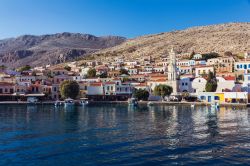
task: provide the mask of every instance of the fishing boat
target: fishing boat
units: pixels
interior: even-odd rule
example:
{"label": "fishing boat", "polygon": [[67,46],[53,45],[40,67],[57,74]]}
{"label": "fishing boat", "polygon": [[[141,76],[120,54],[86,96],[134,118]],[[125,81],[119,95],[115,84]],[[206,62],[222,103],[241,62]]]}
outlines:
{"label": "fishing boat", "polygon": [[64,104],[65,102],[65,107],[72,106],[76,105],[75,104],[73,99],[69,98],[65,99],[65,100]]}
{"label": "fishing boat", "polygon": [[129,98],[128,101],[128,105],[131,106],[137,106],[138,104],[138,100],[135,98]]}
{"label": "fishing boat", "polygon": [[88,102],[88,98],[81,98],[79,102],[80,105],[83,106],[88,105],[89,101]]}

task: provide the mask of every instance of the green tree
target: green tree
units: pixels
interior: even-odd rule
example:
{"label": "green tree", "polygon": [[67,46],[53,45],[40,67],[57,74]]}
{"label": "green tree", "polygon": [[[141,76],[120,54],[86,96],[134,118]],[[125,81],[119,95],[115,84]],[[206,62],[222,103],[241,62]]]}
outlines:
{"label": "green tree", "polygon": [[52,73],[53,72],[49,71],[46,73],[47,77],[52,78],[53,78]]}
{"label": "green tree", "polygon": [[228,51],[227,50],[224,54],[224,56],[228,57],[232,57],[233,56],[232,52]]}
{"label": "green tree", "polygon": [[64,70],[71,71],[71,67],[67,65],[63,68],[66,69]]}
{"label": "green tree", "polygon": [[19,68],[18,67],[17,71],[20,72],[26,71],[31,69],[31,66],[27,65],[24,66]]}
{"label": "green tree", "polygon": [[75,99],[78,95],[80,90],[79,85],[76,81],[67,80],[63,82],[60,85],[60,93],[63,98],[70,98]]}
{"label": "green tree", "polygon": [[107,72],[104,72],[100,74],[99,77],[102,78],[107,78],[108,77]]}
{"label": "green tree", "polygon": [[94,68],[90,68],[87,73],[87,77],[89,78],[96,77],[96,70]]}
{"label": "green tree", "polygon": [[149,96],[149,92],[147,90],[141,89],[136,90],[138,89],[136,89],[134,93],[134,98],[135,96],[138,100],[142,100],[147,101]]}
{"label": "green tree", "polygon": [[209,59],[215,58],[219,57],[219,54],[214,52],[212,52],[210,53],[202,54],[202,59],[207,61]]}
{"label": "green tree", "polygon": [[192,60],[194,55],[196,54],[193,50],[192,53],[190,55],[189,60]]}
{"label": "green tree", "polygon": [[206,92],[215,92],[217,88],[217,84],[216,75],[215,73],[209,72],[207,80],[206,87],[205,85]]}
{"label": "green tree", "polygon": [[36,76],[36,71],[32,71],[32,76]]}
{"label": "green tree", "polygon": [[120,75],[124,74],[129,75],[128,70],[125,69],[121,69],[120,71]]}
{"label": "green tree", "polygon": [[243,81],[244,77],[242,74],[239,74],[236,79],[238,80],[236,81]]}
{"label": "green tree", "polygon": [[173,88],[170,86],[161,84],[157,86],[154,88],[154,95],[161,96],[164,100],[165,96],[170,96],[173,91]]}
{"label": "green tree", "polygon": [[1,65],[0,68],[0,70],[5,70],[7,67],[5,65]]}

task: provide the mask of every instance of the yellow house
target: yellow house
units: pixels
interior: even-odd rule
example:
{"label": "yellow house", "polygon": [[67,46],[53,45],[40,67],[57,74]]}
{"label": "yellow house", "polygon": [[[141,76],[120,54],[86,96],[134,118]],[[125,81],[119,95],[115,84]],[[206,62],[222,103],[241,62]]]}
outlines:
{"label": "yellow house", "polygon": [[215,99],[220,102],[225,102],[225,98],[224,93],[215,93]]}

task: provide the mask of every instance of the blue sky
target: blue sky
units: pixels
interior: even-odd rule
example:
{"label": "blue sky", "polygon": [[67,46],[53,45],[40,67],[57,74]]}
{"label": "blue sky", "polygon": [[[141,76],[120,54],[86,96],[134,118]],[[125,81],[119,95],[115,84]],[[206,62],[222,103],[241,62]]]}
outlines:
{"label": "blue sky", "polygon": [[151,34],[175,30],[179,30],[194,26],[216,24],[230,22],[250,22],[250,0],[0,0],[0,39],[19,36],[25,34],[32,34],[36,35],[47,34],[62,32],[74,32],[94,34],[98,36],[109,35],[118,35],[130,38],[147,34]]}

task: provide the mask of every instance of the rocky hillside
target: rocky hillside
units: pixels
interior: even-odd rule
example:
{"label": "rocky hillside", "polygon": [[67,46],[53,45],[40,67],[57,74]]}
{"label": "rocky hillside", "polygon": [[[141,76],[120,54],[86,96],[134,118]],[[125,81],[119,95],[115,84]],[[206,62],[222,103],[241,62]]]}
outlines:
{"label": "rocky hillside", "polygon": [[123,56],[129,59],[137,58],[142,56],[146,56],[150,55],[154,57],[158,57],[165,54],[169,51],[171,47],[174,47],[177,52],[181,53],[190,53],[194,51],[198,53],[205,53],[216,52],[222,54],[227,51],[231,51],[231,52],[236,54],[241,53],[246,51],[250,51],[250,23],[231,23],[225,24],[206,26],[189,28],[185,30],[144,36],[133,39],[128,40],[120,45],[111,48],[105,49],[93,54],[92,58],[111,59],[117,56]]}
{"label": "rocky hillside", "polygon": [[38,36],[26,35],[15,38],[0,40],[0,64],[10,67],[17,67],[22,66],[28,64],[32,66],[62,63],[62,62],[71,61],[97,51],[101,49],[112,47],[122,43],[126,40],[125,38],[116,36],[98,37],[89,34],[59,33],[60,34],[46,35]]}

